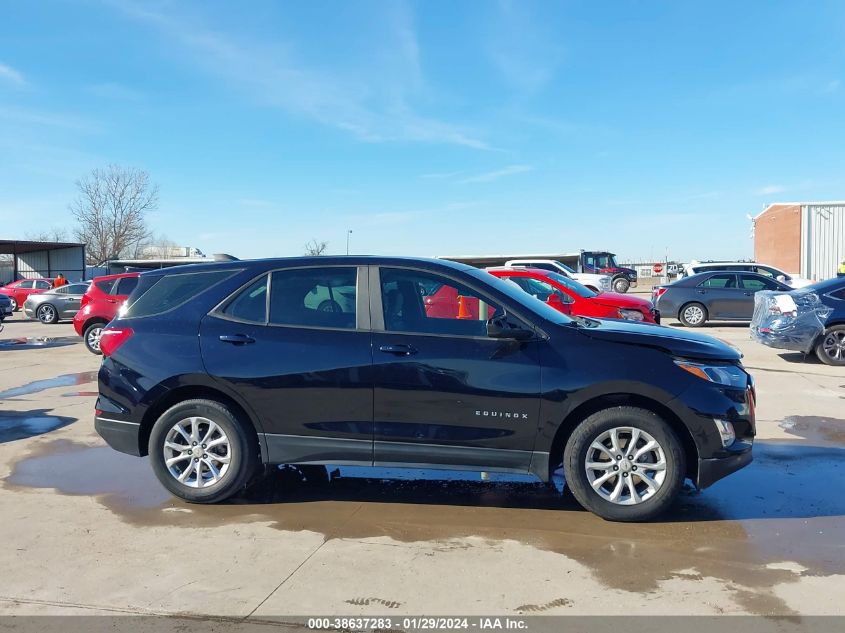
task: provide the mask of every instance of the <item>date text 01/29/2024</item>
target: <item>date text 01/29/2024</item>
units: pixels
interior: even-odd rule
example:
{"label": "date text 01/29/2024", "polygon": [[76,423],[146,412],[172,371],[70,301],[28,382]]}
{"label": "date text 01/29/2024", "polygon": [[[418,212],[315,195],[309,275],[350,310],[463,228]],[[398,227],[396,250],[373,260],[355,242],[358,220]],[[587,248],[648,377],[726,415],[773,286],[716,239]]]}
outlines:
{"label": "date text 01/29/2024", "polygon": [[410,616],[397,619],[386,617],[354,617],[337,617],[309,618],[307,622],[307,628],[315,630],[333,629],[364,632],[369,631],[389,630],[401,624],[403,630],[437,631],[456,630],[528,630],[526,619],[509,617],[440,617]]}

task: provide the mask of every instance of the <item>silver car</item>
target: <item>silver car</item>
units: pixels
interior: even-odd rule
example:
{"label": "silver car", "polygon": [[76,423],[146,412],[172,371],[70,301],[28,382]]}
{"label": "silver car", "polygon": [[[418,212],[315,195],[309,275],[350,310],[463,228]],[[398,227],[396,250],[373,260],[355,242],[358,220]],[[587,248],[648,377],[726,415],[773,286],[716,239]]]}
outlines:
{"label": "silver car", "polygon": [[72,319],[80,309],[82,297],[91,285],[87,282],[69,284],[40,293],[30,295],[25,302],[23,308],[27,317],[36,318],[44,324],[53,324],[62,319]]}

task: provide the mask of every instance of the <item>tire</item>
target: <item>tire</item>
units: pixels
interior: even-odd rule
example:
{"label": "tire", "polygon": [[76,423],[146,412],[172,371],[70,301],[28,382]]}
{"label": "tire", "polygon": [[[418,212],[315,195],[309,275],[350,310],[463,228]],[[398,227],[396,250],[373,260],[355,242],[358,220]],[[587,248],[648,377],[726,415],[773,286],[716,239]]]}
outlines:
{"label": "tire", "polygon": [[59,321],[58,312],[54,306],[50,304],[41,304],[36,311],[36,316],[41,323],[46,324],[54,324]]}
{"label": "tire", "polygon": [[99,346],[99,342],[101,331],[105,327],[106,323],[99,321],[87,325],[83,333],[83,340],[88,350],[95,355],[101,355],[102,353]]}
{"label": "tire", "polygon": [[335,301],[331,300],[325,300],[319,304],[318,309],[320,312],[341,313],[342,309],[340,305]]}
{"label": "tire", "polygon": [[18,310],[18,305],[15,299],[15,298],[10,296],[10,297],[12,312],[14,312]]}
{"label": "tire", "polygon": [[612,284],[613,291],[619,293],[625,293],[629,290],[630,286],[630,282],[626,278],[622,277],[618,277],[615,279],[613,279]]}
{"label": "tire", "polygon": [[[245,489],[257,473],[259,462],[259,448],[256,434],[226,406],[213,400],[195,399],[176,404],[161,415],[151,430],[148,447],[150,459],[155,474],[163,486],[174,495],[190,503],[218,503]],[[211,436],[210,446],[203,449],[202,439],[210,432]],[[166,455],[175,459],[168,467]],[[177,426],[188,432],[184,435],[177,430]],[[184,450],[169,447],[184,445]],[[184,483],[177,478],[184,474]],[[200,470],[198,475],[196,463]]]}
{"label": "tire", "polygon": [[706,308],[703,304],[696,302],[684,304],[679,311],[678,316],[679,321],[685,326],[690,327],[702,327],[707,321],[709,316]]}
{"label": "tire", "polygon": [[[579,503],[586,509],[606,520],[628,522],[645,521],[655,518],[667,510],[676,498],[683,484],[686,468],[684,451],[676,434],[664,420],[651,411],[633,407],[621,406],[602,410],[591,415],[576,427],[565,446],[563,460],[566,483]],[[636,448],[641,451],[652,440],[657,443],[657,448],[647,451],[631,460],[627,459],[627,448],[637,433]],[[624,447],[624,452],[595,449],[596,443],[612,446],[611,437],[615,431],[618,445]],[[662,468],[643,468],[643,464],[656,466],[662,463]],[[613,470],[597,465],[614,463]],[[652,483],[647,483],[640,473],[644,473]],[[588,471],[588,462],[597,466]],[[637,500],[632,494],[630,481]]]}
{"label": "tire", "polygon": [[828,365],[835,366],[845,366],[845,325],[836,325],[826,329],[818,341],[815,347],[815,352],[820,361]]}

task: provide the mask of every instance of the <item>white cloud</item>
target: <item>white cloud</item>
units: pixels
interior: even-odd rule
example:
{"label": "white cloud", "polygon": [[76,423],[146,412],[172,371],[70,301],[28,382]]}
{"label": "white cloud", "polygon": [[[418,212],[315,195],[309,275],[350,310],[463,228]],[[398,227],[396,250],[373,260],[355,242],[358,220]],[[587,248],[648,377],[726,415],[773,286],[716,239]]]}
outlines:
{"label": "white cloud", "polygon": [[752,192],[756,195],[770,195],[784,192],[788,189],[781,185],[772,185],[770,184],[757,189]]}
{"label": "white cloud", "polygon": [[522,173],[533,171],[533,166],[522,164],[514,164],[498,170],[483,173],[460,180],[459,183],[471,183],[490,182],[505,177]]}
{"label": "white cloud", "polygon": [[374,28],[382,29],[374,40],[384,48],[371,58],[379,60],[361,68],[347,68],[344,72],[311,66],[291,52],[292,44],[284,41],[262,41],[256,38],[238,37],[206,27],[197,16],[188,17],[151,11],[144,5],[126,0],[115,0],[112,4],[129,17],[156,29],[186,52],[191,61],[206,72],[245,89],[254,101],[343,130],[365,142],[416,142],[449,144],[485,150],[490,147],[470,129],[419,113],[412,104],[424,89],[419,47],[410,10],[402,3],[389,3]]}
{"label": "white cloud", "polygon": [[0,80],[5,80],[19,86],[24,86],[26,82],[23,76],[20,72],[8,65],[0,63]]}

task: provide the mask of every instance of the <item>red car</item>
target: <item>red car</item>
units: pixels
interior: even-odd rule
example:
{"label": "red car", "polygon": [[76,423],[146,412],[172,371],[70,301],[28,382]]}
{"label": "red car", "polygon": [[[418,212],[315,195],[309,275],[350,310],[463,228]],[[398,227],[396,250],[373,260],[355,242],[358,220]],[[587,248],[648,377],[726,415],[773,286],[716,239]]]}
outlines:
{"label": "red car", "polygon": [[626,294],[607,292],[598,293],[587,288],[578,282],[559,273],[535,268],[490,268],[486,270],[495,276],[511,281],[530,294],[547,303],[564,314],[589,317],[622,319],[659,324],[659,315],[650,301]]}
{"label": "red car", "polygon": [[12,311],[16,310],[20,308],[31,294],[35,294],[43,292],[51,288],[53,283],[51,279],[41,278],[23,279],[8,284],[0,288],[0,294],[8,295],[12,302]]}
{"label": "red car", "polygon": [[140,273],[135,272],[98,277],[93,280],[88,290],[83,296],[81,302],[81,308],[74,318],[73,323],[75,330],[83,339],[88,350],[95,354],[101,354],[100,347],[100,337],[104,326],[115,317],[122,304],[137,285]]}

